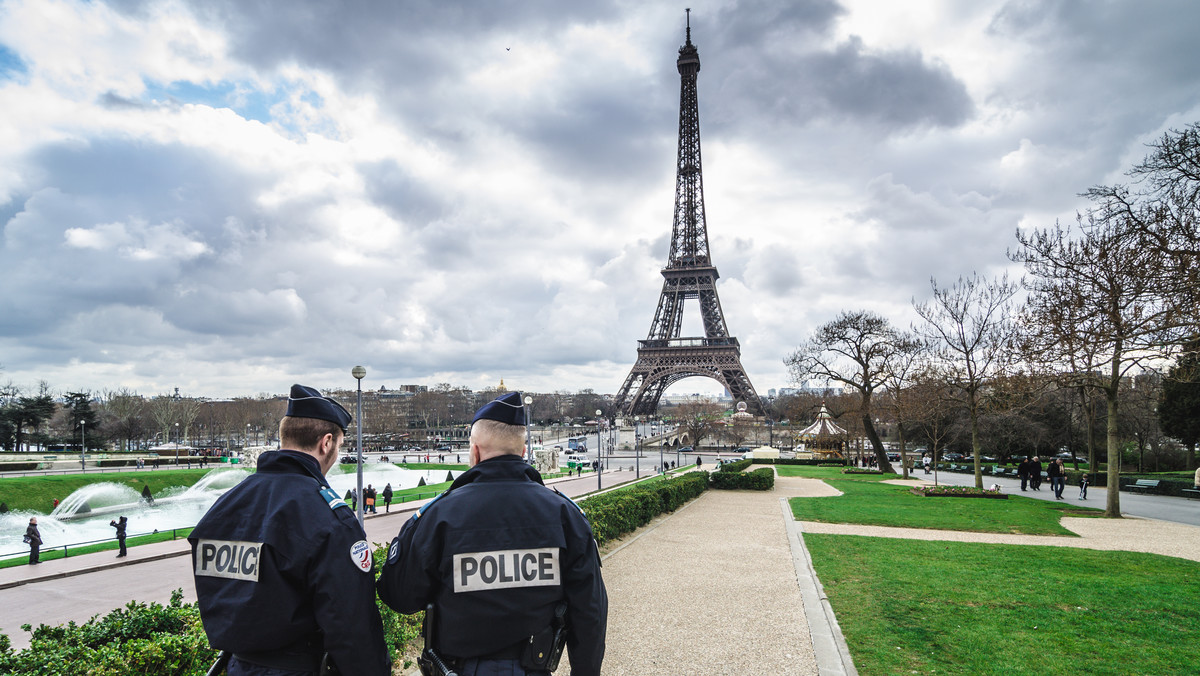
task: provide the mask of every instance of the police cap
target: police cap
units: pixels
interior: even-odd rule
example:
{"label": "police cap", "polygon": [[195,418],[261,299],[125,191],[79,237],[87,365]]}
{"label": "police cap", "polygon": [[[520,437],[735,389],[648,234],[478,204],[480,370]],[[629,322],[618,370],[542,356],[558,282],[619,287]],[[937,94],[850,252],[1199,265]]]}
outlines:
{"label": "police cap", "polygon": [[520,392],[509,392],[486,404],[475,413],[472,423],[483,419],[496,421],[510,425],[524,426],[526,422]]}
{"label": "police cap", "polygon": [[346,432],[351,421],[352,417],[346,409],[333,399],[323,396],[317,389],[295,384],[291,387],[286,416],[293,417],[315,418],[332,422]]}

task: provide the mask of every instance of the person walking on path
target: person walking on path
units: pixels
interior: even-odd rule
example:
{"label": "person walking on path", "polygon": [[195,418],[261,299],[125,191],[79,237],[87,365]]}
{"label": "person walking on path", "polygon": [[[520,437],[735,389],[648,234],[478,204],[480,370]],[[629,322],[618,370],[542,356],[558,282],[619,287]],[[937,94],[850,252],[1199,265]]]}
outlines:
{"label": "person walking on path", "polygon": [[369,484],[364,490],[364,503],[366,512],[374,514],[376,511],[376,499],[377,493],[371,484]]}
{"label": "person walking on path", "polygon": [[1194,477],[1194,482],[1195,488],[1200,489],[1200,468],[1197,468]]}
{"label": "person walking on path", "polygon": [[1051,488],[1054,493],[1056,500],[1062,500],[1062,493],[1065,486],[1065,469],[1061,458],[1056,458],[1050,462],[1047,468],[1047,476],[1050,480]]}
{"label": "person walking on path", "polygon": [[119,546],[119,551],[117,558],[125,557],[127,554],[126,542],[127,528],[127,517],[122,515],[119,520],[110,521],[110,525],[116,529],[116,536]]}
{"label": "person walking on path", "polygon": [[1040,491],[1042,467],[1038,456],[1034,456],[1030,462],[1028,470],[1029,475],[1030,487],[1035,491]]}
{"label": "person walking on path", "polygon": [[38,564],[40,561],[40,548],[43,542],[37,525],[37,521],[36,517],[31,517],[23,540],[30,545],[30,551],[29,564]]}
{"label": "person walking on path", "polygon": [[1087,500],[1087,490],[1089,482],[1088,475],[1086,472],[1081,475],[1080,482],[1080,493],[1079,500]]}
{"label": "person walking on path", "polygon": [[1027,486],[1029,482],[1029,473],[1031,461],[1027,456],[1018,465],[1017,472],[1021,482],[1021,491],[1027,491]]}
{"label": "person walking on path", "polygon": [[393,495],[393,491],[390,483],[387,483],[381,494],[385,504],[385,513],[390,512],[390,504],[392,500]]}

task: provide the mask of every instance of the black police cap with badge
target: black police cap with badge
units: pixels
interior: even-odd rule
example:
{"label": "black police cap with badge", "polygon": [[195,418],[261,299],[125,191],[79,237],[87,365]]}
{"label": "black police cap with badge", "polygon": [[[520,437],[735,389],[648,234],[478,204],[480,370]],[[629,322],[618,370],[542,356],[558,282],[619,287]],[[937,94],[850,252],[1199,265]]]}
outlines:
{"label": "black police cap with badge", "polygon": [[472,423],[485,419],[497,421],[505,424],[517,426],[525,426],[526,422],[520,392],[511,392],[497,398],[480,408],[475,414]]}
{"label": "black police cap with badge", "polygon": [[338,426],[345,434],[352,419],[351,414],[341,405],[337,401],[322,395],[317,389],[295,384],[291,387],[286,416],[293,417],[314,418],[331,422]]}

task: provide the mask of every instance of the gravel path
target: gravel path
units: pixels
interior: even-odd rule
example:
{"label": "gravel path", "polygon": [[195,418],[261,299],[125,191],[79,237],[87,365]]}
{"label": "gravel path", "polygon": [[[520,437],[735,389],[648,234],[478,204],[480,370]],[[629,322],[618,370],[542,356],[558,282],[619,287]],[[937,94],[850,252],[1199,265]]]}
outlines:
{"label": "gravel path", "polygon": [[604,576],[611,602],[604,674],[731,674],[735,673],[818,674],[816,662],[778,499],[795,493],[781,482],[773,492],[711,491],[612,550],[604,560]]}

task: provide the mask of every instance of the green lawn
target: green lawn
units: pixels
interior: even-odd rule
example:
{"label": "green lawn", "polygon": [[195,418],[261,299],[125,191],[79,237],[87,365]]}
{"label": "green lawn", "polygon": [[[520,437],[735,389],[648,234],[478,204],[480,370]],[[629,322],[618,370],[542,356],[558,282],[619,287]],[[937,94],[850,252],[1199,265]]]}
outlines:
{"label": "green lawn", "polygon": [[805,534],[804,538],[860,675],[907,674],[1027,674],[1039,676],[1061,674],[1198,674],[1200,665],[1200,563],[1156,555],[1050,547],[919,541],[839,535]]}
{"label": "green lawn", "polygon": [[821,478],[844,494],[837,497],[793,498],[789,502],[795,519],[805,521],[984,532],[1075,536],[1058,523],[1063,515],[1081,516],[1100,515],[1102,511],[1067,502],[1050,502],[1011,495],[1008,500],[952,497],[925,497],[914,495],[906,487],[880,483],[882,479],[896,476],[844,475],[836,468],[781,466],[792,476],[807,476]]}

